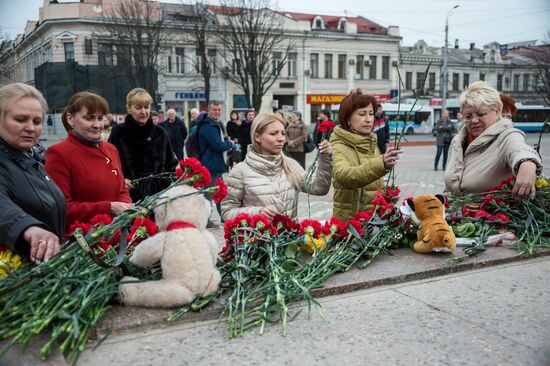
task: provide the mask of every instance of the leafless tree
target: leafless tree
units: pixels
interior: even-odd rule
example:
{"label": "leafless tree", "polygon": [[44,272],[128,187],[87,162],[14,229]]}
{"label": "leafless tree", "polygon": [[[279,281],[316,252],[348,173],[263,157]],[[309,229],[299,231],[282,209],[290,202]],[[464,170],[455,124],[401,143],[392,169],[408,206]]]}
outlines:
{"label": "leafless tree", "polygon": [[214,35],[218,28],[217,22],[215,14],[208,9],[208,3],[205,1],[196,1],[193,3],[183,4],[183,8],[175,15],[175,19],[186,26],[182,29],[187,29],[185,43],[193,45],[196,51],[195,55],[188,56],[196,71],[200,76],[204,84],[204,92],[207,106],[210,100],[211,79],[216,70],[215,57],[208,52],[216,52],[212,45],[215,39]]}
{"label": "leafless tree", "polygon": [[132,87],[141,87],[147,90],[155,98],[158,88],[158,74],[160,70],[158,59],[161,49],[168,39],[168,34],[162,24],[162,11],[159,2],[136,0],[122,0],[115,3],[107,14],[105,28],[116,41],[117,53],[117,63],[126,73]]}
{"label": "leafless tree", "polygon": [[546,35],[543,45],[537,47],[533,52],[533,56],[537,62],[537,70],[535,74],[535,88],[540,94],[543,99],[547,105],[550,105],[550,31]]}
{"label": "leafless tree", "polygon": [[[232,63],[232,72],[227,74],[244,92],[249,107],[259,110],[262,103],[262,98],[276,81],[287,60],[288,54],[293,47],[293,43],[283,31],[282,20],[283,16],[274,11],[274,7],[271,0],[221,0],[218,13],[222,17],[220,31],[215,33],[217,38],[227,51],[226,58]],[[274,52],[279,56],[275,61]]]}

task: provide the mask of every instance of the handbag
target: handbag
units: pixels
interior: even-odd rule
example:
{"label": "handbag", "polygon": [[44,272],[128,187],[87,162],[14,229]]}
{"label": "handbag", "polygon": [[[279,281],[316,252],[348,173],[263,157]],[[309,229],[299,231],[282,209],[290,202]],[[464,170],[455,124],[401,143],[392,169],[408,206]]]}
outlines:
{"label": "handbag", "polygon": [[309,132],[306,140],[305,140],[303,144],[304,152],[308,153],[312,152],[315,148],[315,146],[314,142],[310,133]]}

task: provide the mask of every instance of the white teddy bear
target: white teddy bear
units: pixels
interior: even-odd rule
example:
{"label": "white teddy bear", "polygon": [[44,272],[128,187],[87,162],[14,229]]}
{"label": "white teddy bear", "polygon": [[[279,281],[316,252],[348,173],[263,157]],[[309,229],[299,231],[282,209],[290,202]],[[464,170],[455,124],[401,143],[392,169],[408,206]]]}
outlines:
{"label": "white teddy bear", "polygon": [[[162,307],[175,307],[190,303],[197,297],[207,296],[216,292],[221,279],[219,271],[216,267],[217,255],[217,246],[214,236],[206,230],[206,224],[211,212],[211,205],[202,194],[195,194],[185,197],[181,197],[198,191],[188,185],[174,186],[161,196],[157,202],[158,207],[154,208],[156,222],[160,231],[155,235],[146,239],[137,246],[130,261],[139,267],[149,267],[160,260],[163,279],[156,281],[121,283],[119,287],[119,298],[123,304],[131,306]],[[123,278],[121,282],[138,280],[128,276]]]}

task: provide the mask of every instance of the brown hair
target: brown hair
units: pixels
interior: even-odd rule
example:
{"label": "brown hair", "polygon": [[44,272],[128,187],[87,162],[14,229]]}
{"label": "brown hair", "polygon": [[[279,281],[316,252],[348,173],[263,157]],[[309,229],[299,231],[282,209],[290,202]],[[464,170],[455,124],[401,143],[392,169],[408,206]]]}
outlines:
{"label": "brown hair", "polygon": [[340,105],[339,112],[339,123],[342,128],[349,131],[350,129],[350,123],[351,116],[355,110],[366,107],[372,105],[374,113],[376,113],[378,108],[378,104],[375,97],[367,94],[363,94],[361,90],[357,89],[358,90],[352,90],[342,101]]}
{"label": "brown hair", "polygon": [[516,113],[517,109],[517,107],[515,105],[515,101],[509,96],[504,94],[500,94],[500,98],[503,104],[502,110],[504,111],[506,110],[510,110],[512,116]]}
{"label": "brown hair", "polygon": [[71,127],[68,122],[67,117],[69,113],[73,116],[78,112],[85,106],[87,113],[93,113],[100,112],[106,116],[109,112],[109,107],[107,101],[101,96],[91,92],[83,91],[85,92],[79,92],[75,94],[70,98],[67,106],[62,114],[62,121],[65,128],[67,132],[71,130]]}

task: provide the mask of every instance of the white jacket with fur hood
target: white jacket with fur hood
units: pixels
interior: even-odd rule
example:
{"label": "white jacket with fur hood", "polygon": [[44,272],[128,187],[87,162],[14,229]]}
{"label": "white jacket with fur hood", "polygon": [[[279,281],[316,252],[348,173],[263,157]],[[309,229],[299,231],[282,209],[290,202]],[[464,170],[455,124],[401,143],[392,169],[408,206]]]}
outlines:
{"label": "white jacket with fur hood", "polygon": [[445,176],[445,191],[455,196],[460,196],[472,193],[479,193],[496,186],[503,180],[517,173],[520,163],[526,160],[533,161],[537,166],[537,175],[542,172],[542,163],[540,157],[533,148],[525,143],[525,134],[520,130],[513,128],[513,122],[508,119],[502,118],[488,128],[467,146],[464,152],[464,142],[467,137],[467,127],[462,128],[459,134],[453,138],[450,149],[451,153]]}
{"label": "white jacket with fur hood", "polygon": [[[238,164],[231,170],[227,179],[228,195],[221,203],[222,215],[225,220],[232,219],[242,212],[251,215],[259,214],[261,209],[272,204],[281,214],[287,215],[294,219],[297,217],[297,198],[298,189],[294,188],[282,169],[282,156],[262,155],[256,152],[249,146],[245,161]],[[301,190],[314,195],[326,195],[330,189],[332,172],[332,157],[321,154],[318,163],[317,169],[309,184]],[[305,170],[294,160],[289,159],[303,181]]]}

